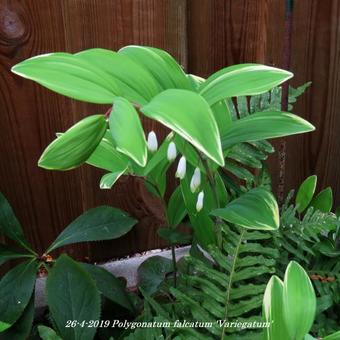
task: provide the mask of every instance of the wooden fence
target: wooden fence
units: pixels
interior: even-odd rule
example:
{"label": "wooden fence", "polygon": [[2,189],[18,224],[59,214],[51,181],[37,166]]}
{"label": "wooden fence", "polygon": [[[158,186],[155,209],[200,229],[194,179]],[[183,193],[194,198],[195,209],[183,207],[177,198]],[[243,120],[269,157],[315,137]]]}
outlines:
{"label": "wooden fence", "polygon": [[[163,219],[158,202],[145,191],[141,182],[135,179],[122,179],[112,191],[99,190],[98,184],[101,173],[89,167],[67,172],[50,172],[37,167],[37,161],[42,151],[54,137],[56,131],[63,131],[83,116],[104,111],[103,107],[74,101],[55,94],[10,72],[11,66],[31,56],[52,51],[74,52],[93,47],[100,47],[116,50],[125,45],[138,44],[159,47],[169,51],[190,73],[206,76],[218,69],[231,64],[246,62],[258,62],[283,67],[288,65],[295,75],[292,85],[298,85],[311,80],[313,85],[295,107],[295,112],[311,121],[318,129],[314,133],[280,140],[275,143],[280,152],[270,158],[276,192],[285,192],[295,187],[309,174],[318,174],[320,188],[330,185],[334,188],[337,205],[340,200],[339,154],[340,104],[340,2],[336,0],[296,0],[292,13],[287,10],[285,0],[28,0],[0,0],[0,64],[1,69],[0,94],[0,189],[12,203],[29,239],[40,253],[65,226],[86,209],[103,204],[111,204],[127,210],[140,221],[135,230],[122,239],[116,241],[75,246],[67,249],[75,257],[97,261],[163,246],[155,233]],[[155,129],[164,136],[164,130],[150,121],[144,121],[146,130]]]}

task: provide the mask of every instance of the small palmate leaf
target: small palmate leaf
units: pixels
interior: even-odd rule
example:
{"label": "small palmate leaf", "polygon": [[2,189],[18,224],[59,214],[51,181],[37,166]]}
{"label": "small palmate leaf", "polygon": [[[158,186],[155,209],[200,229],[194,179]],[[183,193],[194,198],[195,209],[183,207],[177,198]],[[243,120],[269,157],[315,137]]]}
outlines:
{"label": "small palmate leaf", "polygon": [[106,120],[104,115],[93,115],[83,119],[62,134],[47,147],[41,156],[38,163],[39,166],[46,169],[59,170],[68,170],[81,165],[86,162],[86,161],[97,147],[104,135],[106,130]]}
{"label": "small palmate leaf", "polygon": [[[83,269],[81,265],[76,262],[66,255],[62,254],[58,259],[49,273],[46,286],[48,306],[54,323],[57,327],[59,333],[63,339],[82,340],[84,339],[89,340],[93,339],[97,328],[89,327],[85,324],[92,320],[99,320],[100,314],[100,296],[94,281],[88,273]],[[74,327],[65,327],[68,320],[75,320],[79,323]],[[84,321],[84,327],[80,326]]]}
{"label": "small palmate leaf", "polygon": [[314,321],[316,310],[316,298],[313,286],[305,270],[295,261],[291,261],[288,265],[285,274],[283,292],[283,306],[284,316],[288,332],[291,339],[302,339],[309,331]]}
{"label": "small palmate leaf", "polygon": [[110,114],[109,122],[111,134],[117,149],[119,151],[125,154],[135,161],[139,165],[143,167],[145,166],[147,159],[147,149],[145,137],[141,122],[137,112],[133,106],[124,98],[119,97],[114,100],[112,110]]}
{"label": "small palmate leaf", "polygon": [[126,291],[126,288],[122,281],[117,278],[112,274],[103,268],[93,265],[85,263],[81,263],[81,265],[91,276],[96,283],[99,292],[112,301],[124,307],[132,312],[134,311],[133,305]]}
{"label": "small palmate leaf", "polygon": [[24,311],[30,300],[32,295],[36,279],[37,265],[36,261],[32,261],[30,260],[18,265],[6,273],[2,278],[0,282],[0,333],[13,325],[20,317]]}
{"label": "small palmate leaf", "polygon": [[302,212],[307,208],[311,201],[313,197],[315,191],[317,180],[317,175],[312,175],[314,176],[310,176],[306,179],[304,181],[300,186],[296,195],[295,203],[297,207],[298,212]]}
{"label": "small palmate leaf", "polygon": [[165,91],[154,97],[152,101],[140,109],[147,116],[160,122],[176,132],[191,143],[199,150],[220,165],[224,166],[224,160],[221,147],[219,131],[212,112],[207,102],[199,95],[191,91],[185,90],[171,89]]}
{"label": "small palmate leaf", "polygon": [[76,99],[89,102],[101,104],[111,104],[115,96],[120,95],[121,90],[119,88],[113,77],[104,72],[93,63],[89,63],[71,54],[65,53],[53,53],[33,57],[15,65],[11,71],[25,78],[33,80],[51,90],[63,95]]}
{"label": "small palmate leaf", "polygon": [[308,132],[315,130],[314,126],[305,120],[297,116],[290,113],[274,111],[267,111],[253,114],[233,122],[232,124],[221,137],[221,139],[223,150],[228,149],[234,145],[243,142],[250,142],[286,136]]}
{"label": "small palmate leaf", "polygon": [[116,239],[130,231],[137,221],[129,216],[124,212],[118,209],[106,206],[101,206],[89,210],[80,216],[69,225],[57,238],[48,249],[47,253],[59,247],[74,243],[94,241]]}
{"label": "small palmate leaf", "polygon": [[272,193],[271,193],[262,187],[258,187],[249,191],[238,198],[232,201],[224,208],[217,209],[212,211],[211,214],[221,218],[229,222],[249,229],[268,230],[276,230],[279,226],[279,212],[278,205]]}
{"label": "small palmate leaf", "polygon": [[138,271],[138,277],[139,285],[143,290],[149,294],[152,294],[157,291],[158,288],[165,278],[167,274],[173,271],[173,265],[171,260],[167,258],[160,256],[152,256],[146,260],[139,266]]}

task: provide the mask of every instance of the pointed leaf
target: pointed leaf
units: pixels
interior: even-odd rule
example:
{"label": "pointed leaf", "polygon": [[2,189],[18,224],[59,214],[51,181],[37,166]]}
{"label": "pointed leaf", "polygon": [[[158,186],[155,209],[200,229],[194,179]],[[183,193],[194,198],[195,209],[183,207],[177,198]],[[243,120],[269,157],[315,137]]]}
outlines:
{"label": "pointed leaf", "polygon": [[201,86],[199,90],[200,94],[208,101],[209,105],[213,105],[221,100],[229,97],[255,95],[265,92],[282,83],[294,75],[290,72],[265,65],[249,64],[241,65],[235,65],[221,70],[207,79]]}
{"label": "pointed leaf", "polygon": [[319,210],[325,213],[327,213],[331,211],[333,204],[333,198],[332,189],[329,187],[319,192],[317,196],[313,198],[310,204],[315,210]]}
{"label": "pointed leaf", "polygon": [[202,97],[192,91],[172,89],[163,92],[158,95],[148,104],[140,109],[144,114],[150,118],[155,119],[176,132],[195,146],[199,150],[206,154],[210,158],[220,165],[224,164],[218,128],[210,107]]}
{"label": "pointed leaf", "polygon": [[119,50],[119,53],[127,56],[147,70],[151,73],[158,83],[163,89],[176,88],[188,89],[191,90],[192,88],[190,81],[189,81],[181,68],[173,58],[166,52],[156,48],[141,46],[135,46],[127,46]]}
{"label": "pointed leaf", "polygon": [[76,325],[76,327],[65,327],[68,320],[75,320],[80,323],[92,320],[99,320],[100,314],[100,296],[94,281],[88,273],[76,262],[66,255],[62,254],[58,259],[54,266],[50,271],[47,280],[46,288],[48,304],[52,319],[57,327],[59,333],[63,339],[67,339],[80,340],[84,339],[89,340],[93,339],[96,329],[91,327]]}
{"label": "pointed leaf", "polygon": [[323,340],[339,340],[340,338],[340,331],[338,331],[330,335],[323,337]]}
{"label": "pointed leaf", "polygon": [[93,115],[83,119],[62,134],[47,147],[40,158],[38,164],[41,168],[56,170],[68,170],[81,165],[87,160],[97,147],[104,135],[106,130],[106,121],[104,115]]}
{"label": "pointed leaf", "polygon": [[314,321],[316,310],[316,298],[313,286],[307,274],[301,266],[296,261],[291,261],[288,266],[285,273],[283,293],[283,304],[284,316],[289,334],[291,339],[302,339],[309,331]]}
{"label": "pointed leaf", "polygon": [[170,197],[167,208],[167,215],[170,227],[175,227],[179,225],[182,221],[186,215],[187,213],[184,202],[183,197],[180,186],[178,186],[174,191]]}
{"label": "pointed leaf", "polygon": [[317,182],[317,176],[313,175],[304,180],[304,181],[300,186],[299,188],[296,196],[295,203],[297,207],[298,212],[302,212],[307,208],[311,201],[313,197],[315,190]]}
{"label": "pointed leaf", "polygon": [[50,54],[40,55],[26,60],[16,65],[12,68],[12,72],[25,78],[33,80],[51,90],[63,95],[76,99],[89,102],[101,104],[111,104],[116,95],[120,95],[121,91],[113,78],[101,70],[93,63],[89,63],[71,54],[65,53],[52,53]]}
{"label": "pointed leaf", "polygon": [[265,320],[270,325],[268,328],[264,328],[265,340],[286,340],[289,338],[286,327],[285,322],[283,315],[283,282],[276,276],[272,276],[267,285],[264,296],[263,301],[263,312]]}
{"label": "pointed leaf", "polygon": [[121,53],[117,53],[113,51],[99,48],[92,49],[89,49],[75,54],[76,58],[84,60],[100,69],[110,77],[114,78],[119,87],[122,92],[122,96],[135,103],[144,104],[161,91],[161,88],[152,75],[148,70],[127,56]]}
{"label": "pointed leaf", "polygon": [[101,206],[89,210],[80,216],[69,225],[57,238],[49,248],[47,252],[50,252],[59,247],[74,243],[94,241],[116,239],[130,231],[137,222],[136,220],[130,217],[124,212],[118,209],[106,206]]}
{"label": "pointed leaf", "polygon": [[289,113],[274,111],[273,112],[267,111],[253,114],[236,121],[227,129],[225,134],[221,135],[221,138],[223,150],[228,149],[234,145],[243,142],[249,142],[298,134],[315,130],[314,126],[305,120],[295,115]]}
{"label": "pointed leaf", "polygon": [[232,201],[224,208],[214,210],[210,213],[229,222],[249,229],[268,230],[276,230],[279,226],[279,211],[277,203],[273,195],[268,191],[261,187],[250,190],[240,197]]}
{"label": "pointed leaf", "polygon": [[111,189],[112,187],[116,182],[125,172],[127,168],[124,169],[120,171],[106,174],[101,178],[100,183],[100,188],[103,189]]}
{"label": "pointed leaf", "polygon": [[53,329],[43,325],[40,325],[36,328],[38,328],[39,336],[40,336],[42,340],[62,340]]}
{"label": "pointed leaf", "polygon": [[0,244],[0,265],[9,260],[14,259],[23,258],[32,257],[33,255],[25,253],[18,252],[18,251],[6,245],[2,244]]}
{"label": "pointed leaf", "polygon": [[0,233],[4,234],[4,235],[18,243],[20,245],[27,249],[31,249],[24,235],[22,228],[13,211],[9,203],[3,194],[0,191]]}
{"label": "pointed leaf", "polygon": [[20,317],[24,311],[30,300],[33,292],[36,279],[37,262],[29,260],[18,265],[6,273],[2,278],[0,282],[0,332],[4,331],[15,323]]}
{"label": "pointed leaf", "polygon": [[113,139],[118,151],[119,151],[127,155],[139,165],[143,167],[146,165],[147,157],[147,147],[144,132],[137,112],[135,109],[126,99],[118,97],[114,101],[109,120],[110,129]]}
{"label": "pointed leaf", "polygon": [[99,292],[112,301],[124,307],[132,312],[134,311],[134,307],[126,291],[126,288],[122,281],[117,278],[112,274],[103,268],[94,265],[83,263],[79,264],[90,274],[92,278],[96,283]]}

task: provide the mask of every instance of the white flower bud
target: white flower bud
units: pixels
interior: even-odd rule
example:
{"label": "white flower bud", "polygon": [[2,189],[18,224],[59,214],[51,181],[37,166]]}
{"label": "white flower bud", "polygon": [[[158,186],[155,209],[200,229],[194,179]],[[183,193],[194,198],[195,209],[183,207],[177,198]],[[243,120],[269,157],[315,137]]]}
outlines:
{"label": "white flower bud", "polygon": [[202,190],[198,195],[197,199],[196,208],[197,212],[201,211],[202,207],[203,209],[204,192]]}
{"label": "white flower bud", "polygon": [[154,131],[150,131],[152,132],[149,132],[147,140],[147,145],[150,152],[154,152],[157,151],[158,147],[158,144],[157,137]]}
{"label": "white flower bud", "polygon": [[167,150],[167,160],[168,158],[169,162],[171,162],[176,159],[177,153],[176,146],[174,142],[170,142],[170,143]]}
{"label": "white flower bud", "polygon": [[175,177],[182,179],[185,177],[186,171],[186,158],[183,156],[182,156],[179,161]]}
{"label": "white flower bud", "polygon": [[197,167],[196,167],[190,183],[190,188],[193,193],[198,189],[201,183],[201,173],[199,168]]}

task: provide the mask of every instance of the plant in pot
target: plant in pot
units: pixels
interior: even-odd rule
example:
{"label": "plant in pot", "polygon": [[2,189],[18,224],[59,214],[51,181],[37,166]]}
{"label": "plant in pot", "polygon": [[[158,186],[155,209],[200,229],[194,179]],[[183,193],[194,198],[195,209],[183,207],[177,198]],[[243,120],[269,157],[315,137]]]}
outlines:
{"label": "plant in pot", "polygon": [[[90,49],[75,54],[53,53],[28,59],[13,67],[13,72],[68,97],[93,103],[110,105],[100,114],[88,116],[57,137],[44,151],[38,165],[49,170],[69,170],[86,163],[105,170],[100,182],[101,189],[110,189],[121,176],[138,176],[144,179],[147,189],[162,201],[167,226],[158,230],[158,234],[169,242],[172,250],[172,261],[159,257],[149,259],[139,268],[140,284],[139,290],[144,298],[143,307],[136,320],[141,322],[168,321],[171,326],[122,331],[114,337],[131,339],[182,338],[188,339],[225,338],[260,338],[264,333],[260,330],[229,329],[224,322],[221,327],[215,320],[262,320],[261,311],[262,299],[269,276],[277,271],[281,238],[279,208],[270,188],[270,177],[264,163],[269,153],[275,151],[267,139],[313,131],[314,127],[307,121],[291,113],[281,111],[281,84],[293,76],[290,72],[260,64],[240,64],[221,69],[206,79],[185,73],[173,58],[163,50],[140,46],[127,46],[117,52],[101,49]],[[63,310],[61,302],[50,314],[56,332],[40,327],[41,334],[58,334],[64,339],[90,339],[94,337],[94,331],[78,324],[65,328],[65,317],[80,322],[88,319],[82,314],[92,307],[82,308],[80,301],[71,299],[67,311]],[[141,115],[154,120],[168,128],[170,133],[160,142],[152,130],[146,138],[141,123]],[[179,231],[178,226],[184,221],[192,230],[193,238],[190,254],[179,262],[176,258],[175,246],[189,242],[188,235]],[[175,326],[175,322],[182,319],[209,321],[213,324],[207,328]],[[66,271],[63,256],[49,269],[49,276],[54,278]],[[177,160],[176,187],[167,186],[167,173],[171,164]],[[297,89],[290,88],[289,101],[292,105],[308,84]],[[107,339],[110,335],[109,325],[98,326],[97,337]],[[62,319],[59,314],[62,309],[64,314]],[[67,287],[63,292],[70,294]]]}

